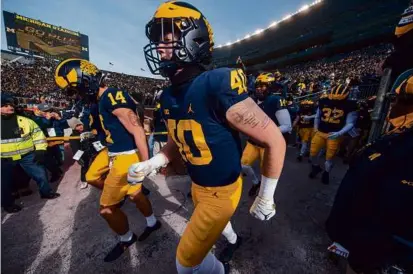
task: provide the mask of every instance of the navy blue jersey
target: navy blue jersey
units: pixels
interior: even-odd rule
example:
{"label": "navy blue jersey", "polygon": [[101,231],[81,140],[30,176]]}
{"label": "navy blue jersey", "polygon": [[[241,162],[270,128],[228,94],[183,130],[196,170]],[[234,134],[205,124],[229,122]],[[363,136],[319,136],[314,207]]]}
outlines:
{"label": "navy blue jersey", "polygon": [[401,133],[394,133],[384,136],[360,150],[351,164],[339,187],[332,210],[326,224],[326,230],[332,240],[338,242],[350,251],[349,262],[352,266],[365,267],[378,266],[393,255],[395,248],[399,246],[394,237],[399,237],[413,244],[413,220],[411,210],[413,206],[413,141],[413,127]]}
{"label": "navy blue jersey", "polygon": [[233,105],[248,98],[246,86],[246,78],[241,69],[221,68],[205,72],[198,76],[192,81],[178,88],[168,87],[161,95],[161,109],[164,119],[167,123],[169,133],[178,147],[187,166],[188,172],[193,182],[202,186],[223,186],[231,184],[241,175],[241,165],[240,161],[242,153],[241,142],[238,132],[232,129],[226,121],[225,116],[228,109]]}
{"label": "navy blue jersey", "polygon": [[117,117],[112,113],[115,109],[122,108],[130,109],[134,112],[136,112],[136,105],[128,93],[128,92],[114,88],[108,88],[99,99],[99,114],[103,130],[106,134],[106,142],[109,152],[121,152],[136,149],[134,138],[125,128]]}
{"label": "navy blue jersey", "polygon": [[320,120],[318,131],[319,130],[324,133],[335,132],[339,131],[343,128],[346,123],[347,114],[351,112],[356,111],[357,107],[355,101],[347,100],[331,100],[328,98],[324,98],[319,100]]}
{"label": "navy blue jersey", "polygon": [[278,121],[275,115],[275,114],[278,110],[285,109],[286,107],[286,100],[282,97],[278,95],[274,94],[270,94],[263,102],[259,103],[259,105],[263,111],[267,114],[268,117],[272,119],[277,126],[279,125]]}
{"label": "navy blue jersey", "polygon": [[[153,118],[154,132],[158,133],[162,132],[166,132],[167,130],[165,123],[163,119],[161,111],[160,104],[158,104],[155,109],[153,113]],[[162,142],[167,142],[167,135],[165,134],[155,134],[154,137],[155,141]]]}
{"label": "navy blue jersey", "polygon": [[84,124],[87,131],[91,131],[95,134],[97,138],[103,144],[107,143],[106,142],[106,136],[105,132],[102,128],[102,124],[99,117],[99,109],[98,104],[93,103],[89,106],[87,111],[85,117],[82,117],[82,121]]}
{"label": "navy blue jersey", "polygon": [[314,126],[314,119],[305,120],[304,117],[305,116],[310,116],[315,114],[315,110],[314,107],[300,107],[299,111],[298,112],[299,119],[298,126],[301,128],[313,128]]}

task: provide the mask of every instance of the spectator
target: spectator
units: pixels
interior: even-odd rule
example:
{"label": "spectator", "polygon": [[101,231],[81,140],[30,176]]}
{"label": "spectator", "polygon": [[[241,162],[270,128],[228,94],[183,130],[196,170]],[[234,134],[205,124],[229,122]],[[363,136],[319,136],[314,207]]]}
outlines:
{"label": "spectator", "polygon": [[45,154],[47,146],[44,134],[33,120],[15,114],[13,98],[2,93],[1,98],[1,166],[2,170],[1,179],[1,189],[2,195],[1,206],[8,212],[17,212],[21,210],[21,207],[15,204],[14,199],[11,195],[13,179],[10,172],[16,164],[20,164],[27,174],[33,178],[38,183],[41,198],[48,199],[54,199],[61,195],[52,191],[49,184],[46,172],[43,165],[45,160]]}
{"label": "spectator", "polygon": [[[84,131],[84,126],[82,122],[77,118],[74,117],[67,121],[69,125],[72,130],[72,134],[71,135],[72,137],[76,136],[80,136]],[[88,168],[86,165],[84,165],[82,161],[80,161],[81,169],[81,174],[80,178],[81,180],[80,189],[84,189],[88,187],[85,176]],[[80,139],[71,139],[70,141],[70,145],[72,152],[73,156],[74,155],[81,149],[81,143]]]}

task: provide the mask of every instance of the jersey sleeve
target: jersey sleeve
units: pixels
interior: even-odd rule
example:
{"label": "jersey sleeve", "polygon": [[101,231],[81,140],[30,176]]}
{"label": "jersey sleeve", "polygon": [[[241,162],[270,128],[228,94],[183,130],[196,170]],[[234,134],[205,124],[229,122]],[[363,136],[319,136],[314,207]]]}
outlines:
{"label": "jersey sleeve", "polygon": [[111,112],[119,108],[126,108],[131,109],[136,112],[136,106],[134,102],[130,96],[128,92],[121,90],[114,89],[109,90],[109,91],[104,93],[101,99],[103,102],[104,108]]}
{"label": "jersey sleeve", "polygon": [[209,79],[210,90],[210,94],[215,101],[216,105],[221,113],[226,113],[229,108],[234,105],[248,98],[247,88],[246,83],[246,77],[241,69],[234,69],[225,68],[221,69],[217,69],[211,72]]}
{"label": "jersey sleeve", "polygon": [[286,109],[286,100],[279,96],[275,95],[274,95],[270,97],[269,105],[270,103],[270,109],[274,111],[274,113],[282,109]]}

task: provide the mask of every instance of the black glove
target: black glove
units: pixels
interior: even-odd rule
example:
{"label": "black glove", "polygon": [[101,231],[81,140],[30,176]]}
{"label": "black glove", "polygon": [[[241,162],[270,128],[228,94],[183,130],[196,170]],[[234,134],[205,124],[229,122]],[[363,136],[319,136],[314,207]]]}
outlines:
{"label": "black glove", "polygon": [[46,150],[36,150],[35,153],[34,162],[40,164],[40,165],[44,165],[45,164],[46,154]]}

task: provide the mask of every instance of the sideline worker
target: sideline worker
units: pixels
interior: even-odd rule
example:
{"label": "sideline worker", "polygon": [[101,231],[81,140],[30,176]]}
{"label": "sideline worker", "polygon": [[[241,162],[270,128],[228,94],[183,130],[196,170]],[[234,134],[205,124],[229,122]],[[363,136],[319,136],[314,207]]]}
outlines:
{"label": "sideline worker", "polygon": [[36,123],[32,120],[16,114],[14,108],[14,99],[10,96],[1,93],[1,144],[0,148],[1,158],[1,194],[2,196],[1,205],[6,211],[11,213],[20,211],[21,207],[15,204],[11,192],[13,179],[10,172],[16,164],[20,164],[26,173],[35,180],[38,185],[41,198],[46,199],[53,199],[59,197],[60,194],[53,192],[49,185],[48,179],[44,165],[45,154],[47,146],[47,142],[43,133]]}

